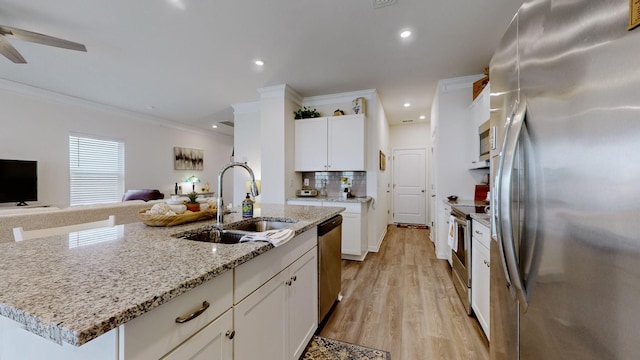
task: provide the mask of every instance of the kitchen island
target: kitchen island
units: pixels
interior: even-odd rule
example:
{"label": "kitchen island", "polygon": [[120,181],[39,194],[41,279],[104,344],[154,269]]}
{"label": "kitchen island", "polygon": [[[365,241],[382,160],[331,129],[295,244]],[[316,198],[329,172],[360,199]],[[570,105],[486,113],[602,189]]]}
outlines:
{"label": "kitchen island", "polygon": [[[124,333],[127,323],[194,289],[274,249],[270,243],[262,242],[235,244],[205,243],[178,238],[179,234],[213,225],[213,220],[170,227],[152,227],[139,223],[116,226],[115,236],[86,244],[72,235],[57,236],[14,243],[0,243],[0,314],[27,331],[54,342],[63,347],[81,348],[109,334],[122,343],[113,332],[119,329]],[[340,213],[345,208],[333,207],[310,208],[301,206],[264,204],[254,213],[255,218],[295,221],[289,228],[295,231],[296,237],[277,249],[296,246],[295,242],[302,234],[315,235],[315,228],[319,223]],[[243,221],[240,213],[232,213],[225,217],[224,227]],[[12,344],[1,343],[0,350],[4,350]],[[235,305],[243,299],[233,299]]]}

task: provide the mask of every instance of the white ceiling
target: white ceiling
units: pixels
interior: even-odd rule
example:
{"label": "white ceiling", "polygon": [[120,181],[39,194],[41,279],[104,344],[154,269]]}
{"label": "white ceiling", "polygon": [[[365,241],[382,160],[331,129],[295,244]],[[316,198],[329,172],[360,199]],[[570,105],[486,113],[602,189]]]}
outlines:
{"label": "white ceiling", "polygon": [[[394,124],[410,119],[419,122],[419,115],[428,115],[438,79],[482,73],[521,0],[399,0],[394,4],[374,9],[373,0],[134,0],[0,0],[0,24],[37,32],[85,44],[88,53],[72,51],[15,40],[9,40],[29,64],[14,64],[0,55],[0,78],[7,80],[206,129],[216,122],[234,119],[231,104],[258,100],[257,88],[287,83],[304,97],[376,88],[379,92],[389,123]],[[400,39],[399,32],[409,28],[413,34],[409,39]],[[252,63],[261,58],[266,65],[260,70]],[[410,102],[412,106],[404,109],[404,102]]]}

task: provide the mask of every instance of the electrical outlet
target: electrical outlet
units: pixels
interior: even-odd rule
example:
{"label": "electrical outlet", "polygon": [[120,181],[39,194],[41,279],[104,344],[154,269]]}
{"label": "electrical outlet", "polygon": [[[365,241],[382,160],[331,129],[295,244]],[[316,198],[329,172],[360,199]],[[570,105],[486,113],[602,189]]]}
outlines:
{"label": "electrical outlet", "polygon": [[310,179],[306,178],[304,180],[304,186],[309,186],[309,180]]}

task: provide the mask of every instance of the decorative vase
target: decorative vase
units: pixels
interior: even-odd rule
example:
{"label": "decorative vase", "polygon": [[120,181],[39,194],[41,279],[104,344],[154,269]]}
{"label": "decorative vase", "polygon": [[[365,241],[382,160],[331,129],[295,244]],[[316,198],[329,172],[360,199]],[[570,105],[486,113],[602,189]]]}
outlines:
{"label": "decorative vase", "polygon": [[200,211],[200,203],[186,203],[187,210],[194,212],[196,212]]}

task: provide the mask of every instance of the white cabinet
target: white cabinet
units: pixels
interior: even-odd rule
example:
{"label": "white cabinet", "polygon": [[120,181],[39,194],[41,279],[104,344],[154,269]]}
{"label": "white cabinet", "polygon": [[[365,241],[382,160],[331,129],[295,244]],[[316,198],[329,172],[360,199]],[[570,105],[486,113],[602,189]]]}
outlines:
{"label": "white cabinet", "polygon": [[468,115],[467,115],[469,123],[467,136],[470,140],[469,143],[470,147],[469,156],[470,169],[484,168],[488,166],[488,161],[479,161],[480,153],[479,147],[480,145],[479,130],[482,125],[489,122],[490,118],[490,86],[488,83],[482,91],[471,104],[468,109]]}
{"label": "white cabinet", "polygon": [[472,220],[472,271],[471,292],[472,308],[478,320],[488,339],[490,339],[490,254],[489,250],[490,242],[490,229],[475,220]]}
{"label": "white cabinet", "polygon": [[292,264],[289,268],[290,278],[286,281],[288,293],[288,331],[289,335],[288,340],[288,359],[299,359],[317,328],[318,318],[318,266],[317,247],[316,247]]}
{"label": "white cabinet", "polygon": [[188,340],[169,353],[160,359],[164,360],[233,360],[233,330],[233,313],[230,308],[219,318],[208,325]]}
{"label": "white cabinet", "polygon": [[235,325],[234,356],[235,360],[266,359],[298,359],[317,327],[317,247],[314,247],[305,254],[240,302],[234,306]]}
{"label": "white cabinet", "polygon": [[366,171],[365,143],[366,135],[364,115],[347,115],[343,116],[295,120],[295,171]]}
{"label": "white cabinet", "polygon": [[[192,336],[200,331],[232,307],[233,283],[233,271],[229,271],[183,294],[137,318],[133,319],[120,327],[119,341],[120,357],[125,360],[160,358],[181,344],[185,351],[192,348],[192,346],[201,347],[201,345],[190,343],[195,340]],[[179,317],[187,317],[201,309],[205,309],[199,315],[183,323],[179,323],[175,320]],[[230,342],[226,346],[230,347],[231,340],[227,338],[220,338],[220,341]],[[219,331],[224,333],[228,330],[233,330],[230,323],[227,328]],[[209,328],[208,333],[213,330]],[[226,324],[222,322],[218,324]]]}
{"label": "white cabinet", "polygon": [[359,261],[363,261],[368,253],[368,203],[341,202],[331,201],[303,200],[287,200],[289,205],[317,206],[336,207],[344,207],[346,210],[340,214],[343,218],[342,229],[342,246],[341,251],[343,259]]}

